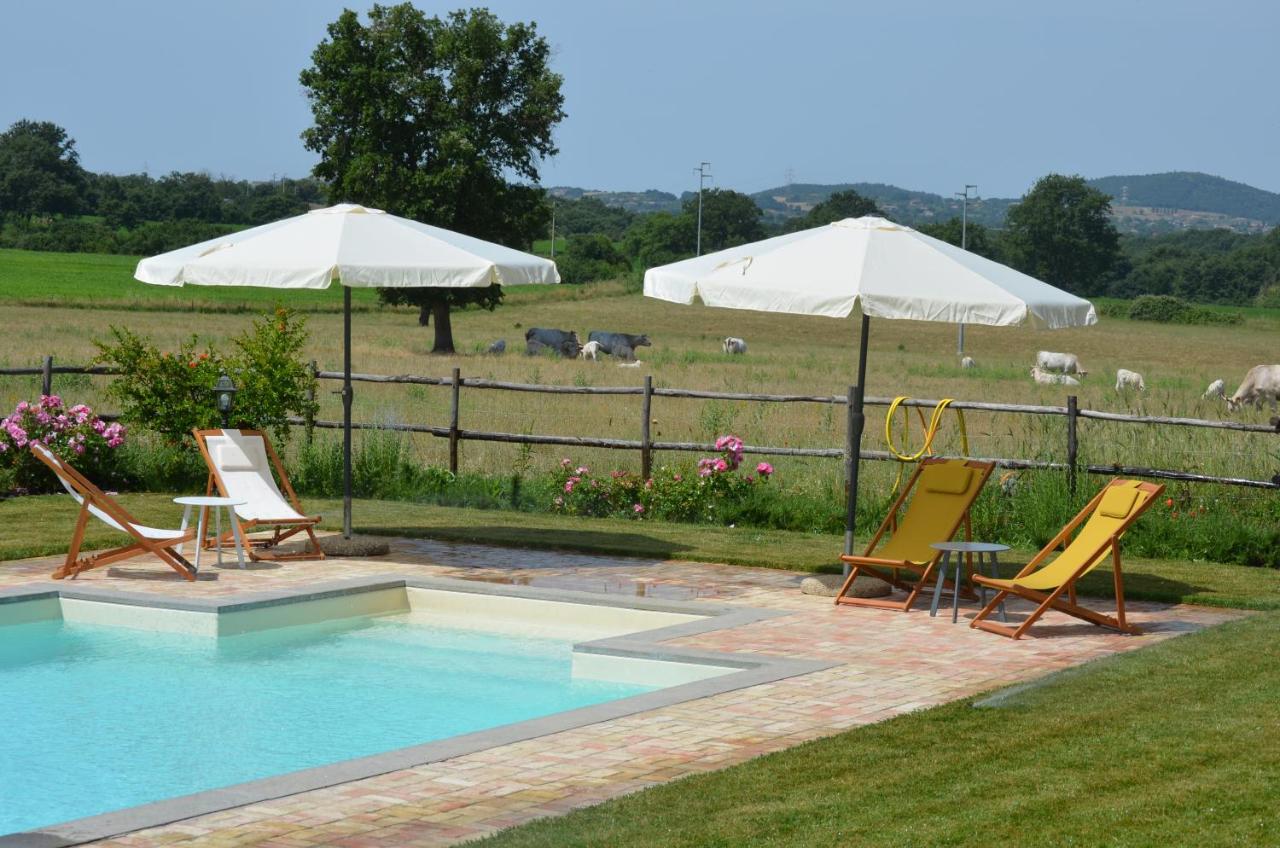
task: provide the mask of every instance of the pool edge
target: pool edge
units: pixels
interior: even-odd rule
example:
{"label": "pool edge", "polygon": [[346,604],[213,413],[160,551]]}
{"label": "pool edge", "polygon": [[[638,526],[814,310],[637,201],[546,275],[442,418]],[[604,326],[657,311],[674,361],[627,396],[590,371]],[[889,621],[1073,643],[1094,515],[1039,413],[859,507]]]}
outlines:
{"label": "pool edge", "polygon": [[153,802],[58,824],[42,830],[0,835],[0,848],[62,848],[160,826],[219,811],[338,785],[707,697],[831,668],[839,663],[764,655],[714,652],[662,644],[671,639],[730,628],[789,614],[785,611],[702,602],[605,595],[581,591],[486,583],[458,578],[385,575],[325,582],[307,590],[257,593],[226,599],[176,599],[98,587],[43,583],[17,589],[0,590],[0,604],[51,597],[207,613],[235,612],[389,589],[413,588],[696,615],[696,620],[575,644],[575,651],[735,668],[731,673],[445,739]]}

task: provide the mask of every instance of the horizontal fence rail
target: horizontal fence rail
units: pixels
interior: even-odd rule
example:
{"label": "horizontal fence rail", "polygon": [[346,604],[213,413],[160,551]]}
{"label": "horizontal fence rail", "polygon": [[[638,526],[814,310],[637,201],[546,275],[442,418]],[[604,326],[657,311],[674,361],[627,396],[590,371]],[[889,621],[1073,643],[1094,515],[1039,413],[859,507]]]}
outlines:
{"label": "horizontal fence rail", "polygon": [[[771,403],[796,403],[847,406],[849,395],[762,394],[654,387],[649,376],[641,386],[573,386],[536,384],[463,377],[456,367],[450,377],[353,373],[350,380],[362,383],[440,386],[452,389],[449,426],[353,423],[352,429],[416,433],[450,440],[450,471],[458,471],[458,444],[468,441],[639,451],[645,477],[651,468],[654,451],[715,453],[714,443],[662,441],[650,440],[649,417],[653,397]],[[472,389],[562,395],[636,396],[642,399],[640,439],[628,439],[501,432],[462,428],[459,419],[459,394],[462,389]],[[1169,426],[1257,433],[1280,434],[1280,417],[1272,418],[1270,425],[1217,420],[1125,414],[1078,408],[1075,396],[1069,396],[1066,406],[1055,406],[952,400],[949,409],[1019,415],[1060,416],[1067,418],[1066,462],[1004,457],[973,457],[1006,469],[1065,471],[1073,491],[1077,474],[1122,475],[1196,483],[1209,483],[1260,489],[1280,489],[1280,473],[1270,480],[1208,475],[1173,469],[1148,468],[1117,464],[1080,464],[1077,421],[1083,419],[1161,427]],[[39,367],[0,367],[0,376],[41,376],[42,394],[51,394],[54,374],[114,375],[120,371],[102,365],[88,366],[55,365],[53,356],[46,356]],[[846,459],[847,449],[746,445],[743,452],[760,455]],[[343,429],[340,421],[294,418],[289,418],[290,425],[321,429]],[[865,460],[902,462],[888,451],[861,449],[858,456]],[[343,372],[320,370],[313,361],[311,371],[318,380],[343,380]],[[902,407],[932,409],[940,402],[929,399],[906,399]],[[865,397],[865,405],[888,407],[896,399],[887,397]],[[119,416],[107,412],[99,417],[113,421]]]}

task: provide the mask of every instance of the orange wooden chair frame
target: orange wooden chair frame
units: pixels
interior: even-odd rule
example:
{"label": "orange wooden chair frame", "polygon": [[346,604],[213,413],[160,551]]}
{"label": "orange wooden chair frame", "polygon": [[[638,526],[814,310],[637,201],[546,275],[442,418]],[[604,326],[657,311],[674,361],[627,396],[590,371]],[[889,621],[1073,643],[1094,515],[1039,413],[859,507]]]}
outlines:
{"label": "orange wooden chair frame", "polygon": [[[178,537],[163,539],[150,539],[137,530],[135,526],[144,526],[116,501],[64,461],[51,462],[45,454],[33,446],[31,452],[57,476],[81,496],[81,505],[65,563],[51,574],[52,579],[74,578],[83,572],[135,557],[150,554],[155,556],[190,582],[196,579],[195,567],[173,547],[194,540],[196,528],[188,528]],[[91,513],[91,505],[110,517],[133,539],[133,543],[80,558],[79,555]]]}
{"label": "orange wooden chair frame", "polygon": [[[230,519],[238,524],[247,555],[254,561],[279,561],[324,560],[325,556],[313,529],[322,520],[322,516],[306,516],[296,519],[241,519],[232,508]],[[210,471],[206,487],[206,495],[212,495],[215,489],[221,497],[229,497],[226,487],[209,451],[206,439],[211,436],[224,436],[223,429],[195,429],[193,433],[200,451]],[[268,458],[285,494],[296,513],[302,514],[302,507],[271,441],[263,430],[241,429],[240,434],[261,437]],[[295,553],[279,553],[271,550],[298,533],[305,533],[309,539],[309,548]],[[272,537],[264,539],[250,539],[249,534],[260,528],[272,528]],[[228,530],[216,541],[220,544],[232,539],[232,531]],[[205,546],[211,546],[214,542],[210,540]]]}
{"label": "orange wooden chair frame", "polygon": [[[840,559],[853,566],[835,599],[835,604],[908,611],[921,592],[929,588],[928,583],[944,553],[938,550],[927,562],[880,558],[872,555],[884,536],[897,530],[899,512],[914,488],[925,467],[934,463],[944,463],[954,461],[940,458],[926,458],[919,463],[893,503],[886,517],[868,544],[862,555],[841,555]],[[907,593],[905,600],[851,597],[846,595],[857,576],[863,571]],[[963,464],[973,469],[981,476],[974,489],[975,500],[995,467],[994,463],[971,460]],[[963,523],[966,541],[972,538],[970,514],[972,499],[961,516],[947,531],[946,537],[935,541],[950,541]],[[896,575],[899,569],[915,572],[920,576],[914,581],[903,580]],[[944,585],[955,591],[962,591],[948,579]]]}
{"label": "orange wooden chair frame", "polygon": [[[1130,634],[1139,634],[1142,630],[1126,621],[1120,540],[1124,533],[1156,500],[1165,489],[1165,485],[1142,482],[1135,487],[1147,496],[1111,535],[1104,538],[1085,558],[1079,567],[1053,591],[1047,593],[1013,584],[1009,581],[974,575],[974,580],[997,591],[991,600],[969,624],[973,627],[1018,640],[1050,608],[1100,626]],[[1111,617],[1077,604],[1075,582],[1096,566],[1109,552],[1111,560],[1117,615]],[[1100,490],[1095,496],[1012,580],[1024,577],[1037,570],[1053,551],[1070,544],[1071,534],[1093,514],[1108,491],[1116,484],[1130,484],[1127,480],[1115,478]],[[1039,605],[1025,620],[1014,627],[986,620],[1010,593]],[[1064,592],[1068,595],[1065,601],[1060,597]]]}

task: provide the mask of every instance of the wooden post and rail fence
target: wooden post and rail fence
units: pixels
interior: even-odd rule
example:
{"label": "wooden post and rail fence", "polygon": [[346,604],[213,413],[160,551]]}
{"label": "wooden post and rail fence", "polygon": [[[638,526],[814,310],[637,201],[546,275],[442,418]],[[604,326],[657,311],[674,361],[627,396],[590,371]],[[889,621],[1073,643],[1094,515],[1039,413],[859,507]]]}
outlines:
{"label": "wooden post and rail fence", "polygon": [[[650,434],[654,397],[771,403],[798,403],[820,405],[844,405],[851,413],[852,387],[843,395],[793,395],[710,391],[654,387],[651,375],[645,377],[642,385],[599,387],[529,384],[463,377],[458,367],[447,377],[352,373],[352,382],[438,386],[451,389],[448,426],[354,423],[353,429],[421,433],[448,440],[450,472],[458,473],[461,442],[472,441],[638,451],[643,478],[651,476],[655,452],[715,452],[714,443],[654,441]],[[499,432],[461,428],[461,392],[464,387],[471,391],[500,391],[557,395],[636,396],[640,398],[639,440],[628,439]],[[1078,474],[1121,475],[1195,483],[1207,483],[1261,489],[1280,489],[1280,473],[1269,480],[1216,476],[1187,471],[1112,464],[1079,464],[1079,420],[1084,419],[1149,426],[1194,428],[1280,435],[1280,418],[1272,418],[1270,425],[1188,418],[1125,414],[1080,408],[1076,395],[1069,395],[1065,407],[954,400],[949,409],[1020,415],[1061,416],[1066,418],[1065,462],[1019,458],[977,457],[1004,468],[1063,471],[1074,494]],[[42,394],[52,394],[55,374],[111,375],[117,372],[106,366],[55,366],[54,356],[45,356],[39,367],[0,367],[0,376],[40,376]],[[830,458],[844,461],[847,480],[852,467],[853,451],[851,428],[846,425],[846,444],[840,448],[804,448],[746,444],[744,452],[760,455]],[[342,421],[290,419],[291,425],[323,429],[342,429]],[[900,461],[893,453],[863,448],[859,459],[878,461]],[[310,367],[317,380],[342,380],[342,372],[320,370],[313,360]],[[901,406],[926,409],[936,407],[936,400],[908,399]],[[865,397],[866,406],[889,406],[893,398]],[[106,420],[117,416],[100,414]]]}

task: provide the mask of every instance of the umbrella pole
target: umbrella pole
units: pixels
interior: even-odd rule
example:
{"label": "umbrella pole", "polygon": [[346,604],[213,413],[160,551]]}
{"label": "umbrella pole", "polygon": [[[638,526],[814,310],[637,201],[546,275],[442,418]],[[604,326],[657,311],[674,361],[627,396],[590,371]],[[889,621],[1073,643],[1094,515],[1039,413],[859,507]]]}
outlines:
{"label": "umbrella pole", "polygon": [[[844,554],[853,554],[860,462],[860,447],[865,424],[864,407],[864,393],[870,317],[863,313],[861,321],[857,383],[850,388],[848,399],[848,433],[846,465],[847,501],[844,547]],[[844,572],[848,574],[850,566],[845,563]]]}
{"label": "umbrella pole", "polygon": [[352,534],[352,424],[351,414],[353,395],[351,379],[351,289],[343,285],[343,363],[344,373],[342,394],[344,431],[343,436],[343,530],[344,538],[350,539]]}

